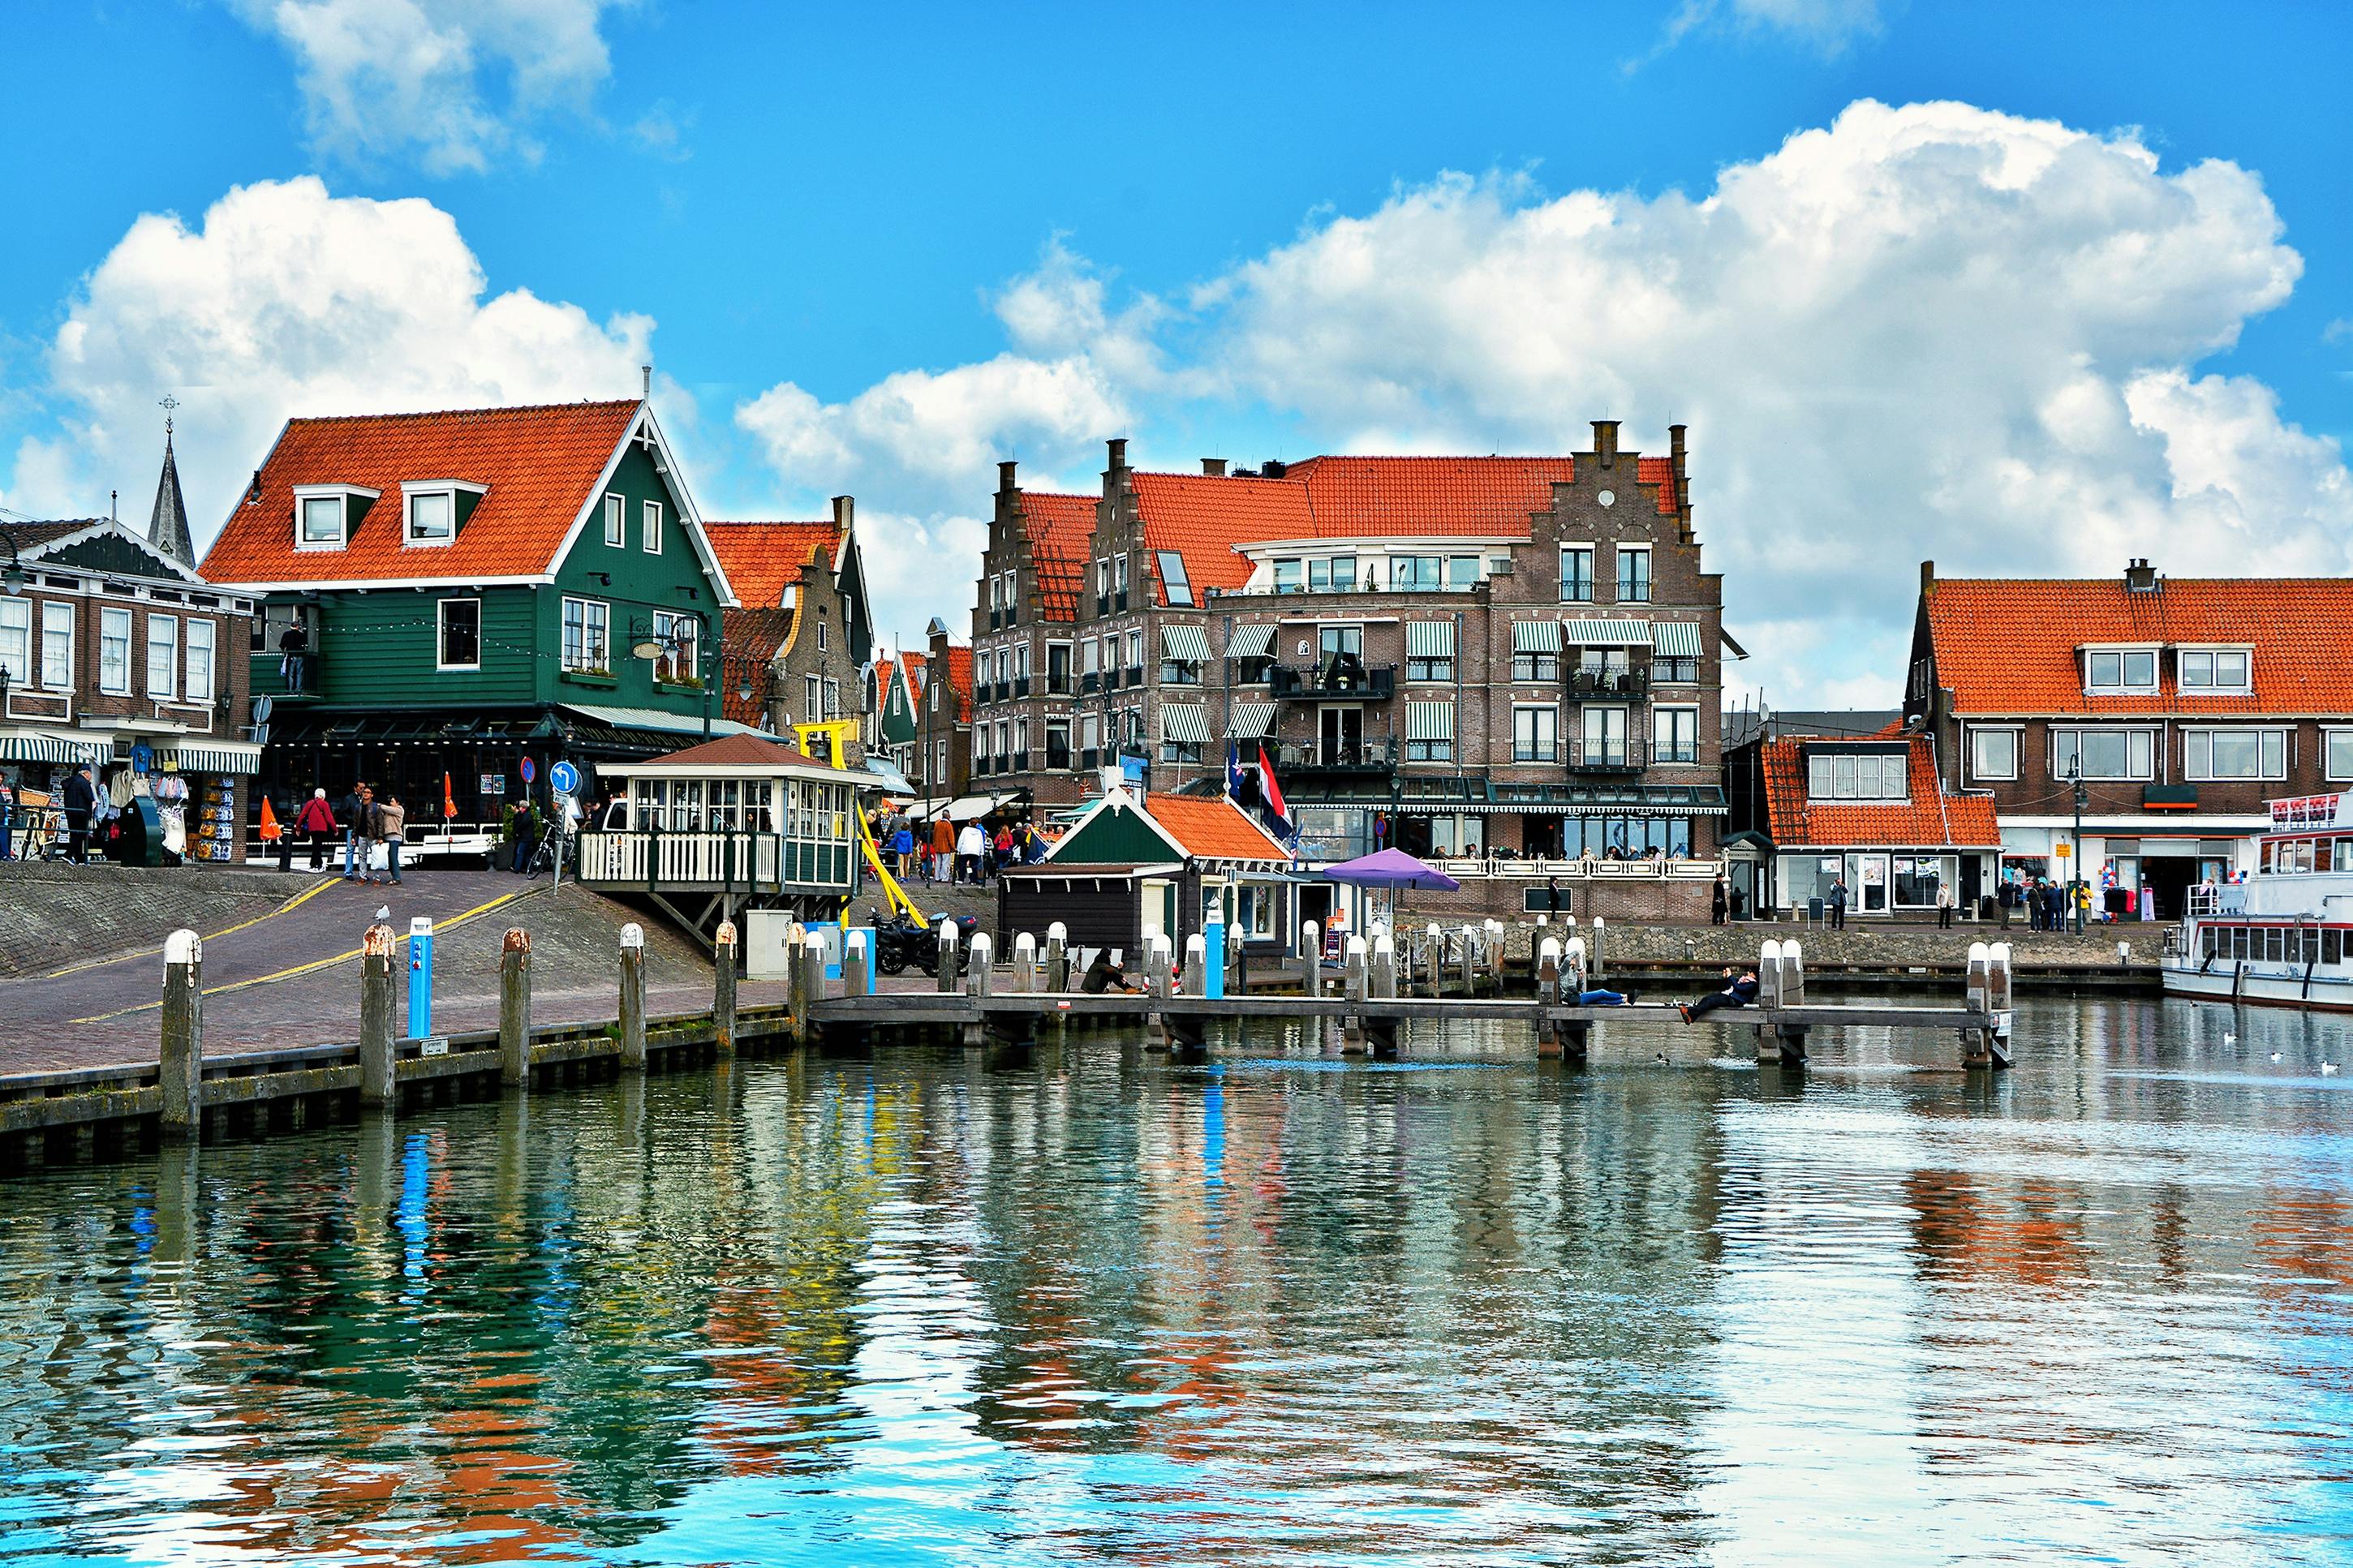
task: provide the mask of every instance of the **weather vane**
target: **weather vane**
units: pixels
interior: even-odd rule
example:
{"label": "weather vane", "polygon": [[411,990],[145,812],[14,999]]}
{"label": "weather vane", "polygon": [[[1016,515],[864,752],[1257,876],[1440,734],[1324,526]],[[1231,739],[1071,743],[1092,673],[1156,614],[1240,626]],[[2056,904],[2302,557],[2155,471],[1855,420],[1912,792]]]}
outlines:
{"label": "weather vane", "polygon": [[158,405],[164,408],[167,414],[166,427],[167,437],[171,435],[173,428],[173,412],[179,405],[177,399],[168,394]]}

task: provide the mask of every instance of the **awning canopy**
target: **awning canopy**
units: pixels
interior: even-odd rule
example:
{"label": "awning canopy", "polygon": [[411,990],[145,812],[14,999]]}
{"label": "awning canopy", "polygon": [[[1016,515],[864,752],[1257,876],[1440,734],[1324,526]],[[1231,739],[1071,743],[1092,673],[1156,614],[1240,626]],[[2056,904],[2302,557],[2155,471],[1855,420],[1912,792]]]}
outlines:
{"label": "awning canopy", "polygon": [[1451,620],[1440,621],[1413,621],[1407,624],[1406,649],[1409,658],[1451,658],[1455,652],[1455,626]]}
{"label": "awning canopy", "polygon": [[1171,624],[1161,627],[1164,656],[1168,660],[1185,663],[1204,663],[1209,659],[1209,651],[1204,627],[1194,624]]}
{"label": "awning canopy", "polygon": [[1322,876],[1328,880],[1366,888],[1451,890],[1460,889],[1460,882],[1399,849],[1388,848],[1323,868]]}
{"label": "awning canopy", "polygon": [[1206,709],[1202,704],[1184,703],[1164,703],[1160,710],[1162,741],[1168,742],[1185,744],[1207,744],[1210,741],[1206,720]]}
{"label": "awning canopy", "polygon": [[1578,647],[1630,647],[1648,645],[1651,642],[1651,623],[1642,620],[1622,619],[1581,619],[1564,622],[1562,629],[1567,644]]}
{"label": "awning canopy", "polygon": [[156,748],[156,759],[159,763],[168,763],[179,771],[222,774],[255,775],[259,772],[262,746],[235,742],[181,742]]}
{"label": "awning canopy", "polygon": [[112,738],[85,738],[71,731],[8,728],[0,730],[0,761],[69,764],[106,762],[113,753]]}
{"label": "awning canopy", "polygon": [[1277,712],[1276,705],[1271,702],[1236,701],[1231,705],[1227,728],[1229,736],[1239,738],[1262,738],[1271,734]]}
{"label": "awning canopy", "polygon": [[1695,658],[1702,657],[1701,629],[1696,623],[1678,621],[1652,622],[1651,637],[1654,655],[1662,658]]}
{"label": "awning canopy", "polygon": [[878,780],[884,790],[896,795],[912,795],[914,792],[913,786],[890,760],[869,752],[864,761],[864,770]]}
{"label": "awning canopy", "polygon": [[1237,658],[1267,657],[1271,655],[1275,628],[1271,624],[1237,626],[1229,643],[1228,657]]}
{"label": "awning canopy", "polygon": [[1550,619],[1538,621],[1516,621],[1513,623],[1514,652],[1517,654],[1544,653],[1558,653],[1562,647],[1562,627],[1559,622]]}
{"label": "awning canopy", "polygon": [[967,795],[955,797],[944,803],[934,799],[917,800],[908,806],[909,816],[927,821],[944,814],[950,822],[959,825],[982,817],[1016,798],[1018,791],[991,795]]}
{"label": "awning canopy", "polygon": [[1407,738],[1410,741],[1442,741],[1453,739],[1454,731],[1454,704],[1451,701],[1431,701],[1409,700],[1407,705]]}

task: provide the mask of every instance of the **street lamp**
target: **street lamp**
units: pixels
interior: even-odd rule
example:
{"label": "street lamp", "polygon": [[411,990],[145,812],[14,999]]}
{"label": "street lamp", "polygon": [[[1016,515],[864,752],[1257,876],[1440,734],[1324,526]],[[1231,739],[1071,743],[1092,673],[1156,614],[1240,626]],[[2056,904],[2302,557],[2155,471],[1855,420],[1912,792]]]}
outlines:
{"label": "street lamp", "polygon": [[712,697],[720,674],[718,664],[721,651],[702,635],[704,629],[703,618],[698,615],[692,622],[696,634],[691,639],[656,630],[650,624],[633,624],[631,631],[631,656],[653,663],[690,647],[698,660],[694,674],[702,691],[702,739],[711,740],[713,727]]}
{"label": "street lamp", "polygon": [[2080,773],[2080,758],[2071,763],[2072,797],[2074,816],[2071,853],[2072,873],[2068,896],[2075,935],[2083,935],[2084,919],[2081,893],[2084,887],[2082,855],[2082,816],[2088,801],[2088,791]]}

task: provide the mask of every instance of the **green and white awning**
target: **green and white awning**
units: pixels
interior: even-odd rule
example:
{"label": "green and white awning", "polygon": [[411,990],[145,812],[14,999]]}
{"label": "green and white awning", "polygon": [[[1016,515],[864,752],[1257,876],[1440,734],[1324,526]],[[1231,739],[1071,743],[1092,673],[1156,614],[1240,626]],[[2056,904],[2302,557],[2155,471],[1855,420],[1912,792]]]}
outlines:
{"label": "green and white awning", "polygon": [[1207,662],[1210,657],[1204,627],[1194,624],[1166,625],[1161,628],[1165,658],[1173,661],[1196,664]]}
{"label": "green and white awning", "polygon": [[69,764],[106,762],[112,756],[112,739],[88,740],[72,732],[28,729],[0,729],[0,761]]}
{"label": "green and white awning", "polygon": [[1649,645],[1651,641],[1651,624],[1648,621],[1626,619],[1582,619],[1563,622],[1562,630],[1568,645],[1576,647],[1630,647]]}
{"label": "green and white awning", "polygon": [[1696,623],[1678,621],[1651,623],[1651,638],[1654,654],[1659,658],[1696,658],[1701,657],[1702,643],[1701,629]]}
{"label": "green and white awning", "polygon": [[1271,702],[1237,701],[1231,705],[1227,729],[1229,737],[1250,739],[1263,738],[1271,734],[1277,711],[1276,705]]}
{"label": "green and white awning", "polygon": [[1207,725],[1205,706],[1196,703],[1164,703],[1160,710],[1162,739],[1165,742],[1183,744],[1208,744],[1210,740]]}
{"label": "green and white awning", "polygon": [[1236,627],[1229,643],[1228,656],[1234,658],[1262,658],[1271,656],[1275,628],[1271,624],[1242,625]]}
{"label": "green and white awning", "polygon": [[181,742],[157,748],[157,762],[170,762],[178,771],[202,773],[258,775],[262,747],[239,742]]}
{"label": "green and white awning", "polygon": [[1407,653],[1410,658],[1452,658],[1455,653],[1455,626],[1451,620],[1440,621],[1413,621],[1407,624]]}
{"label": "green and white awning", "polygon": [[1516,621],[1513,623],[1514,654],[1558,653],[1562,647],[1562,624],[1553,620]]}
{"label": "green and white awning", "polygon": [[1454,704],[1450,701],[1415,701],[1407,703],[1407,737],[1409,741],[1437,741],[1452,740],[1454,732]]}

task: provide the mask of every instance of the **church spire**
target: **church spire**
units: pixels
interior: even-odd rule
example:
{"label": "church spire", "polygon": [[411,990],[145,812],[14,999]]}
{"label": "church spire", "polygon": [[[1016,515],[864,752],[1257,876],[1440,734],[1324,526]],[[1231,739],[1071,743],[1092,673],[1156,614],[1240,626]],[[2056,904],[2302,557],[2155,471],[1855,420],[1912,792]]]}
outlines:
{"label": "church spire", "polygon": [[172,441],[172,411],[177,407],[176,399],[167,396],[161,404],[166,410],[166,449],[148,534],[149,542],[166,555],[193,568],[195,562]]}

